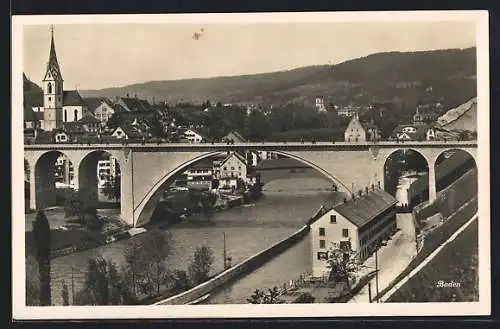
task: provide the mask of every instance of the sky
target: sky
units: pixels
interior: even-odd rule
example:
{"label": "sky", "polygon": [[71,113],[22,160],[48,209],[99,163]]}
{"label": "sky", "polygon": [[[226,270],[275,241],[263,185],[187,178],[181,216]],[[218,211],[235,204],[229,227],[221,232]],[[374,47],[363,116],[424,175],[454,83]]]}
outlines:
{"label": "sky", "polygon": [[[474,22],[449,21],[445,22],[336,22],[304,23],[180,24],[84,24],[74,25],[64,24],[54,25],[54,35],[56,50],[64,81],[64,89],[98,89],[122,86],[149,81],[252,74],[285,70],[312,65],[333,64],[379,52],[394,51],[412,51],[475,47],[476,32]],[[23,29],[23,70],[30,79],[40,85],[44,75],[49,54],[51,33],[49,25],[25,25]]]}

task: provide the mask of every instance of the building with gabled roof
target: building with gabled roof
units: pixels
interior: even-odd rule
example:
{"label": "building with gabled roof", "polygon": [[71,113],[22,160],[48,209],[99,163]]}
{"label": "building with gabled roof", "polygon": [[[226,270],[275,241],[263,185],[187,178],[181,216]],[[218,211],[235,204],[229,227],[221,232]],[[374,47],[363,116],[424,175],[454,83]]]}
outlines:
{"label": "building with gabled roof", "polygon": [[353,250],[356,254],[357,262],[363,262],[379,247],[381,242],[393,235],[397,231],[396,214],[396,208],[397,200],[379,187],[372,186],[351,199],[332,205],[326,205],[321,208],[316,215],[312,217],[308,224],[310,228],[313,271],[313,277],[323,277],[328,274],[327,261],[331,249],[341,249],[347,253]]}
{"label": "building with gabled roof", "polygon": [[224,141],[222,142],[230,142],[241,143],[245,143],[247,140],[237,131],[232,131],[226,135],[222,140]]}
{"label": "building with gabled roof", "polygon": [[436,132],[435,128],[433,124],[408,124],[404,125],[398,125],[393,131],[389,138],[390,140],[407,141],[427,141],[434,140],[436,136]]}
{"label": "building with gabled roof", "polygon": [[379,140],[381,135],[381,131],[374,123],[370,122],[361,122],[357,113],[352,117],[345,130],[344,135],[344,140],[347,142],[357,142],[372,141]]}

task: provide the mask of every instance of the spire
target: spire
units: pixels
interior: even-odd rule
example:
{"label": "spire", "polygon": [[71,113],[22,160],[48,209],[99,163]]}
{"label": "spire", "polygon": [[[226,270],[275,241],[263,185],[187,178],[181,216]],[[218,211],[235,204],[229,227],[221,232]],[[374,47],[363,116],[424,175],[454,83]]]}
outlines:
{"label": "spire", "polygon": [[54,39],[54,27],[52,24],[50,28],[51,30],[51,44],[49,56],[49,60],[47,65],[47,69],[45,77],[47,80],[49,73],[53,80],[62,79],[62,77],[59,66],[56,54]]}

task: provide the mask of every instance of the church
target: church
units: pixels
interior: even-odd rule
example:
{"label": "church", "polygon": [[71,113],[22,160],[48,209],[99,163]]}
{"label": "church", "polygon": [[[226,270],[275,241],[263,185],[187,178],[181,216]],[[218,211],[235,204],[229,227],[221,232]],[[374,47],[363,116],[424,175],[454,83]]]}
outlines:
{"label": "church", "polygon": [[43,106],[32,109],[36,112],[43,112],[43,120],[39,123],[42,130],[49,131],[64,128],[64,123],[69,122],[76,122],[84,117],[92,114],[89,110],[87,105],[77,90],[63,90],[63,80],[56,54],[53,29],[51,27],[51,43],[48,63],[45,75],[42,82],[43,96]]}

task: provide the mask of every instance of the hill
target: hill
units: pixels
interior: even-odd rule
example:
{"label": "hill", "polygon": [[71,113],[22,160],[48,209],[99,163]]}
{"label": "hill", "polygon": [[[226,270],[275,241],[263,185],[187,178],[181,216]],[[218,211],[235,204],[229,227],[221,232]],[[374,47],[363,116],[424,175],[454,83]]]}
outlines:
{"label": "hill", "polygon": [[28,107],[39,106],[43,104],[43,92],[41,88],[36,84],[29,80],[23,72],[23,94],[24,106]]}
{"label": "hill", "polygon": [[[208,99],[225,103],[281,104],[291,102],[312,105],[315,98],[320,95],[331,97],[333,102],[340,105],[350,103],[361,105],[377,102],[385,102],[402,103],[411,107],[427,98],[439,98],[445,108],[455,107],[476,95],[476,48],[410,52],[393,52],[379,53],[333,65],[310,66],[287,71],[241,76],[163,81],[153,81],[116,88],[110,88],[98,90],[81,90],[83,97],[98,97],[102,96],[111,98],[128,94],[150,99],[167,100],[171,103],[184,102],[200,103]],[[430,94],[428,86],[433,88]]]}
{"label": "hill", "polygon": [[477,100],[478,99],[474,98],[448,111],[440,117],[438,118],[437,123],[441,128],[451,131],[464,131],[477,132]]}

